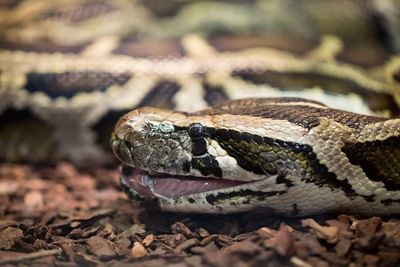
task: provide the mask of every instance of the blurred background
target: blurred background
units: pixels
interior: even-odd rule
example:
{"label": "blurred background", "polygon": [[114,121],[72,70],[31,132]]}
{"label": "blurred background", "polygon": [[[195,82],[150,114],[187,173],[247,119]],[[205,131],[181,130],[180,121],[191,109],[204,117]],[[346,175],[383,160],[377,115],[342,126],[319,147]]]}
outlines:
{"label": "blurred background", "polygon": [[300,1],[290,0],[212,1],[202,0],[173,0],[169,1],[151,0],[118,0],[104,1],[86,0],[54,1],[28,0],[24,1],[12,0],[2,0],[0,10],[1,48],[54,52],[78,52],[98,37],[114,36],[123,42],[113,50],[114,54],[128,54],[134,56],[162,56],[180,53],[179,45],[174,46],[176,40],[190,33],[201,33],[209,37],[212,44],[221,49],[234,49],[243,45],[254,46],[266,45],[299,52],[316,43],[322,35],[329,34],[338,36],[344,43],[346,50],[340,57],[351,62],[363,65],[379,64],[391,53],[400,52],[399,17],[399,0],[347,0],[329,1],[307,0]]}
{"label": "blurred background", "polygon": [[[360,69],[374,69],[388,62],[392,56],[400,52],[400,0],[339,0],[335,1],[305,0],[231,0],[227,1],[207,0],[112,0],[108,1],[84,0],[0,0],[0,160],[17,162],[24,161],[39,163],[67,159],[79,164],[86,162],[108,163],[111,157],[107,151],[111,129],[119,116],[135,107],[147,105],[191,111],[218,103],[231,97],[225,92],[247,84],[227,81],[230,76],[257,84],[279,87],[292,86],[293,78],[283,72],[279,74],[257,75],[249,71],[252,64],[251,59],[241,52],[247,49],[275,49],[271,61],[281,56],[276,50],[285,52],[282,57],[304,57],[328,38],[328,49],[332,50],[336,60]],[[210,56],[226,53],[240,56],[244,67],[226,67],[229,73],[218,78],[214,74],[219,70],[216,63],[230,65],[220,60],[206,62]],[[316,85],[330,86],[322,77],[296,77],[295,85],[299,88]],[[254,93],[249,89],[245,96],[268,96],[268,93]],[[400,82],[400,72],[394,72],[390,79]]]}

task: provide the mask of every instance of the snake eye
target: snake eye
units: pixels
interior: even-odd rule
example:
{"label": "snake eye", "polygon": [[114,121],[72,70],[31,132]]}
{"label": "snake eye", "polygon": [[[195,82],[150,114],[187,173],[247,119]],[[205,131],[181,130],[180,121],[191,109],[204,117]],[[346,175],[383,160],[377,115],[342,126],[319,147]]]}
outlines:
{"label": "snake eye", "polygon": [[174,131],[174,127],[171,123],[167,122],[162,122],[159,127],[160,131],[163,133],[170,133]]}
{"label": "snake eye", "polygon": [[190,126],[188,130],[189,136],[192,138],[196,138],[204,136],[205,132],[205,130],[203,126],[199,123],[195,123],[191,125]]}

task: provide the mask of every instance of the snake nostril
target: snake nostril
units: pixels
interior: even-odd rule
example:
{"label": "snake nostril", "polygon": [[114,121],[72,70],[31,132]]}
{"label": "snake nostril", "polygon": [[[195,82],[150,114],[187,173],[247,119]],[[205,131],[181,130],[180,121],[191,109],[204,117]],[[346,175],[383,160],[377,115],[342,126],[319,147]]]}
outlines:
{"label": "snake nostril", "polygon": [[113,140],[112,141],[112,148],[114,152],[115,156],[123,162],[130,165],[133,164],[134,158],[133,154],[129,146],[125,141],[119,139],[115,139]]}

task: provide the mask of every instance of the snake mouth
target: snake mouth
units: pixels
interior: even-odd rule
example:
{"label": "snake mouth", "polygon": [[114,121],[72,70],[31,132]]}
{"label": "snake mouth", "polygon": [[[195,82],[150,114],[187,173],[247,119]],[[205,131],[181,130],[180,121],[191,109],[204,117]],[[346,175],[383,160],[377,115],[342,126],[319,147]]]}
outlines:
{"label": "snake mouth", "polygon": [[226,189],[247,183],[242,181],[236,181],[224,179],[217,179],[188,176],[176,176],[165,174],[150,174],[147,172],[139,169],[126,166],[123,166],[123,169],[121,177],[121,183],[125,191],[133,198],[144,200],[145,199],[161,198],[166,199],[176,199],[183,196],[202,193],[217,190]]}

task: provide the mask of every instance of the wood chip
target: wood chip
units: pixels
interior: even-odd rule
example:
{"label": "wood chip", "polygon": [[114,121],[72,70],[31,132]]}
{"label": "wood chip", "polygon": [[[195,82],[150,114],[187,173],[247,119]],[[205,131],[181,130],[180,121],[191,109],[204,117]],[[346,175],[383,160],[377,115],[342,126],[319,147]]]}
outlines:
{"label": "wood chip", "polygon": [[294,251],[294,241],[291,232],[287,226],[282,224],[280,228],[275,237],[275,243],[273,248],[279,255],[289,257],[293,255]]}
{"label": "wood chip", "polygon": [[351,240],[347,239],[340,239],[337,243],[335,247],[335,250],[337,254],[339,257],[343,257],[348,253],[350,249],[352,244]]}
{"label": "wood chip", "polygon": [[201,240],[199,244],[200,246],[204,246],[214,241],[218,238],[218,235],[217,235],[213,234],[215,235],[210,235]]}
{"label": "wood chip", "polygon": [[[6,167],[0,163],[0,181],[8,181],[12,176],[17,190],[7,191],[3,185],[4,194],[0,195],[0,262],[46,266],[104,265],[113,266],[117,264],[136,264],[146,266],[196,266],[208,265],[217,267],[221,266],[279,266],[286,265],[303,267],[316,266],[395,266],[400,260],[400,224],[398,218],[385,218],[375,217],[359,219],[346,215],[335,217],[327,217],[317,222],[315,218],[297,219],[275,218],[270,215],[196,215],[164,213],[146,206],[146,210],[138,204],[126,199],[118,185],[118,170],[93,171],[104,176],[113,175],[99,179],[87,172],[78,171],[69,164],[55,168],[18,166]],[[82,177],[85,184],[77,185]],[[62,255],[58,256],[60,252],[57,247],[62,247]]]}
{"label": "wood chip", "polygon": [[305,220],[301,220],[302,226],[305,227],[309,227],[316,231],[317,236],[322,239],[326,240],[329,243],[333,244],[337,242],[338,240],[338,228],[335,226],[322,226],[317,223],[314,219],[303,219]]}
{"label": "wood chip", "polygon": [[148,247],[149,246],[153,243],[154,239],[154,235],[153,234],[149,234],[151,235],[148,235],[144,238],[142,242],[144,246]]}
{"label": "wood chip", "polygon": [[21,184],[16,181],[10,180],[2,180],[4,181],[0,181],[0,195],[6,195],[16,193],[19,189]]}
{"label": "wood chip", "polygon": [[136,241],[137,242],[134,242],[131,252],[131,256],[134,258],[140,258],[145,256],[148,255],[148,254],[145,248],[141,243]]}
{"label": "wood chip", "polygon": [[276,235],[277,231],[274,230],[266,227],[263,227],[259,229],[258,228],[257,232],[260,236],[260,237],[264,239],[269,238],[270,238]]}
{"label": "wood chip", "polygon": [[261,247],[254,243],[249,240],[243,240],[245,241],[238,242],[231,245],[223,249],[226,251],[226,252],[240,254],[250,255],[254,255],[261,251]]}
{"label": "wood chip", "polygon": [[199,244],[199,240],[195,238],[190,238],[192,239],[189,239],[180,244],[174,249],[174,253],[178,254],[190,248]]}
{"label": "wood chip", "polygon": [[210,233],[205,229],[201,227],[197,229],[197,231],[200,236],[200,237],[204,238],[205,237],[210,236]]}
{"label": "wood chip", "polygon": [[134,236],[136,234],[143,235],[145,234],[145,230],[143,225],[142,225],[135,224],[131,226],[131,227],[120,234],[118,235],[122,237],[126,237],[128,238]]}
{"label": "wood chip", "polygon": [[113,243],[113,247],[116,253],[120,256],[124,255],[127,256],[131,254],[131,241],[127,238],[124,237],[114,242]]}
{"label": "wood chip", "polygon": [[192,236],[192,232],[186,225],[181,222],[175,222],[171,227],[172,233],[177,234],[179,233],[184,235],[187,238],[191,238]]}
{"label": "wood chip", "polygon": [[15,240],[22,237],[23,235],[23,231],[20,229],[12,227],[7,227],[7,228],[1,231],[0,232],[0,249],[4,249],[8,250],[12,248],[14,246],[15,242]]}
{"label": "wood chip", "polygon": [[87,247],[90,252],[100,258],[106,260],[113,258],[117,255],[111,246],[111,245],[109,241],[101,237],[97,236],[92,236],[94,237],[90,237],[87,241]]}
{"label": "wood chip", "polygon": [[298,267],[312,267],[314,266],[310,264],[295,256],[294,256],[290,258],[290,262],[294,265]]}

